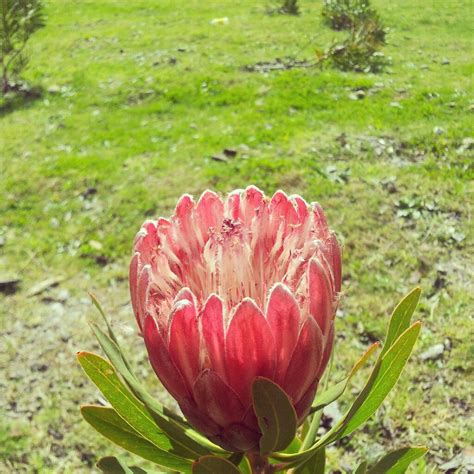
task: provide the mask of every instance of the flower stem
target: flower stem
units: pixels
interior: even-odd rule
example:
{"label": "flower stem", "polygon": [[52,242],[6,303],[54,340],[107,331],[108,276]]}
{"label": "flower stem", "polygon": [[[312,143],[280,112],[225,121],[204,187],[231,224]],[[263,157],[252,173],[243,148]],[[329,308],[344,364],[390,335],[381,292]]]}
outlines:
{"label": "flower stem", "polygon": [[257,452],[248,452],[247,457],[251,466],[252,474],[273,474],[275,471],[275,467],[268,462],[268,458],[266,456],[262,456]]}

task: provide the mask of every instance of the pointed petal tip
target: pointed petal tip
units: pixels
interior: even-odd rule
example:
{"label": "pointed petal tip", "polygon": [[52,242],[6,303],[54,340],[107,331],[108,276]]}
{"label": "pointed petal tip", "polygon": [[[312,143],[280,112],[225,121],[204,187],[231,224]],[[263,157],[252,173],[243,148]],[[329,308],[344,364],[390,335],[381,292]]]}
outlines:
{"label": "pointed petal tip", "polygon": [[178,202],[175,209],[175,217],[182,218],[186,215],[193,209],[195,204],[192,196],[188,194],[183,194],[178,201]]}
{"label": "pointed petal tip", "polygon": [[176,301],[176,302],[173,308],[173,314],[180,312],[187,308],[195,308],[194,302],[187,299],[183,299]]}
{"label": "pointed petal tip", "polygon": [[219,295],[215,293],[211,293],[207,298],[203,305],[204,309],[207,305],[217,303],[223,306],[224,306],[224,301]]}
{"label": "pointed petal tip", "polygon": [[279,189],[277,190],[276,190],[271,199],[274,200],[279,200],[283,199],[288,200],[288,196],[283,190]]}
{"label": "pointed petal tip", "polygon": [[249,185],[245,188],[245,192],[250,193],[248,192],[254,193],[258,193],[263,195],[264,194],[262,190],[255,185]]}
{"label": "pointed petal tip", "polygon": [[270,296],[273,292],[284,292],[293,296],[293,294],[291,290],[285,283],[281,282],[277,282],[270,288],[269,292]]}
{"label": "pointed petal tip", "polygon": [[234,314],[238,311],[242,309],[249,309],[261,311],[261,309],[253,298],[247,297],[246,297],[242,299],[238,305],[234,307]]}
{"label": "pointed petal tip", "polygon": [[214,191],[210,190],[211,189],[208,189],[204,190],[199,198],[198,203],[199,205],[199,203],[208,199],[217,199],[221,200],[221,198],[219,194]]}
{"label": "pointed petal tip", "polygon": [[173,306],[177,304],[180,301],[188,301],[194,304],[195,306],[197,300],[194,294],[191,290],[191,289],[187,287],[182,287],[176,295],[173,302]]}

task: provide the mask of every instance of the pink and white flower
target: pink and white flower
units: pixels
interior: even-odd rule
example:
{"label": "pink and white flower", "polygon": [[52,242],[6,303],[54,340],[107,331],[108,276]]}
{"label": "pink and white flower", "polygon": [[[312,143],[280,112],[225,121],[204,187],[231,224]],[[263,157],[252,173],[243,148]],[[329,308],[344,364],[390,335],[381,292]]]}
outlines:
{"label": "pink and white flower", "polygon": [[258,444],[260,433],[252,407],[251,386],[256,376],[264,376],[276,382],[290,397],[300,422],[307,415],[332,350],[334,338],[334,316],[341,285],[341,250],[335,236],[329,229],[323,211],[317,203],[309,205],[299,195],[289,196],[278,190],[270,200],[255,186],[231,192],[224,201],[215,192],[205,191],[196,204],[188,194],[181,197],[172,218],[145,222],[136,237],[130,268],[131,299],[138,325],[143,335],[151,364],[162,383],[175,399],[190,423],[216,443],[232,451],[249,451]]}

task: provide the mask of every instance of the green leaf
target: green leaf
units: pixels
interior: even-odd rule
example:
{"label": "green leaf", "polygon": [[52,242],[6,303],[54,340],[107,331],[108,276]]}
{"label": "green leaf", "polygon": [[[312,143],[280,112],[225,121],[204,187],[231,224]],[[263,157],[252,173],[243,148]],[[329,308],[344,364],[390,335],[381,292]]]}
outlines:
{"label": "green leaf", "polygon": [[425,447],[408,447],[399,449],[388,454],[378,461],[377,464],[368,470],[366,474],[400,474],[404,473],[410,464],[414,461],[422,457],[429,450]]}
{"label": "green leaf", "polygon": [[192,468],[192,474],[241,474],[241,471],[231,462],[225,459],[214,456],[203,456],[193,463]]}
{"label": "green leaf", "polygon": [[301,439],[297,438],[299,437],[294,437],[294,438],[292,441],[282,452],[291,453],[295,453],[299,451],[301,447],[302,443]]}
{"label": "green leaf", "polygon": [[249,463],[249,461],[247,457],[245,455],[242,460],[238,466],[242,474],[252,474],[252,469]]}
{"label": "green leaf", "polygon": [[119,415],[139,433],[143,437],[164,451],[168,452],[191,459],[194,459],[200,455],[177,441],[172,439],[157,426],[154,420],[143,404],[137,400],[134,396],[121,381],[118,377],[114,367],[107,361],[98,355],[86,352],[80,352],[77,357],[81,365],[88,376],[92,380]]}
{"label": "green leaf", "polygon": [[312,412],[317,411],[332,403],[340,397],[345,391],[351,379],[365,363],[368,359],[381,344],[377,342],[370,346],[352,368],[348,376],[340,382],[322,392],[317,394],[312,406]]}
{"label": "green leaf", "polygon": [[366,474],[367,472],[367,462],[365,461],[361,463],[354,472],[354,474]]}
{"label": "green leaf", "polygon": [[244,453],[242,452],[235,452],[226,458],[226,459],[234,464],[238,466],[241,462],[244,457]]}
{"label": "green leaf", "polygon": [[317,451],[313,456],[302,465],[294,470],[294,474],[324,474],[325,470],[326,462],[325,448],[323,447]]}
{"label": "green leaf", "polygon": [[187,460],[166,452],[158,448],[144,438],[126,422],[121,418],[113,408],[89,405],[81,407],[81,412],[85,420],[101,434],[119,446],[128,451],[161,466],[187,473],[191,472],[191,462]]}
{"label": "green leaf", "polygon": [[393,312],[390,321],[383,349],[381,355],[384,355],[403,332],[409,327],[412,316],[416,308],[420,298],[421,292],[421,288],[416,288],[403,298],[403,299],[397,306]]}
{"label": "green leaf", "polygon": [[117,458],[112,456],[107,456],[109,457],[104,457],[99,460],[96,465],[103,473],[108,474],[146,474],[146,471],[136,466],[127,467],[121,460]]}
{"label": "green leaf", "polygon": [[95,295],[91,292],[89,292],[89,298],[90,296],[92,302],[97,309],[101,315],[107,327],[110,339],[118,345],[118,341],[114,333],[113,332],[112,328],[106,317],[105,313],[100,303]]}
{"label": "green leaf", "polygon": [[378,361],[366,385],[348,412],[339,423],[340,428],[335,427],[335,437],[331,435],[328,437],[334,440],[339,439],[350,434],[375,413],[385,398],[395,385],[399,378],[410,356],[421,329],[421,323],[417,322],[399,336],[399,337],[385,354],[380,356]]}
{"label": "green leaf", "polygon": [[295,436],[297,424],[296,414],[293,406],[286,393],[276,384],[270,380],[263,377],[257,377],[252,386],[253,405],[262,435],[260,441],[260,453],[265,454],[285,449],[292,441]]}

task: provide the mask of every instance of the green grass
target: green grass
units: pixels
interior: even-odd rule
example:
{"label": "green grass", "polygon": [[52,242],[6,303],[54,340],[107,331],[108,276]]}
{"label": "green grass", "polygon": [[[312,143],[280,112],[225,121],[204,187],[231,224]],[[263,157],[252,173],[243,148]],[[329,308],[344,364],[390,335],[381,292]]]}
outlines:
{"label": "green grass", "polygon": [[[334,379],[343,374],[371,339],[382,337],[388,314],[401,295],[419,283],[425,292],[417,316],[425,322],[422,336],[407,372],[390,399],[362,433],[330,455],[332,462],[351,470],[359,459],[376,457],[380,451],[411,444],[427,444],[431,451],[416,472],[437,472],[438,466],[474,442],[469,429],[469,385],[472,381],[472,250],[472,151],[462,149],[463,140],[472,135],[472,5],[466,0],[439,3],[403,0],[373,2],[390,30],[385,51],[393,63],[383,74],[367,75],[309,68],[261,73],[243,72],[244,66],[291,56],[312,61],[315,51],[339,35],[322,25],[319,2],[301,1],[301,16],[267,15],[265,2],[133,1],[80,2],[51,0],[47,2],[47,27],[37,32],[28,47],[31,59],[25,78],[45,91],[40,99],[0,105],[0,237],[5,240],[0,252],[2,273],[22,278],[20,292],[2,299],[2,335],[6,342],[0,363],[6,386],[1,407],[3,424],[0,434],[3,468],[8,472],[88,472],[96,454],[119,452],[98,438],[81,420],[77,404],[97,401],[98,393],[89,385],[74,358],[75,350],[96,348],[86,322],[95,316],[87,299],[88,288],[98,293],[146,376],[143,345],[128,329],[134,327],[127,292],[127,262],[134,234],[147,217],[169,214],[181,192],[199,194],[208,187],[224,192],[254,183],[270,194],[279,188],[320,201],[344,244],[344,295],[340,313]],[[53,276],[66,278],[58,287],[34,297],[26,296],[33,284]],[[442,360],[422,362],[418,356],[435,343],[447,344]],[[210,159],[225,148],[237,148],[238,156],[224,164]],[[229,25],[209,25],[212,18],[229,16]],[[363,100],[353,100],[350,95],[359,88],[367,92]]]}

